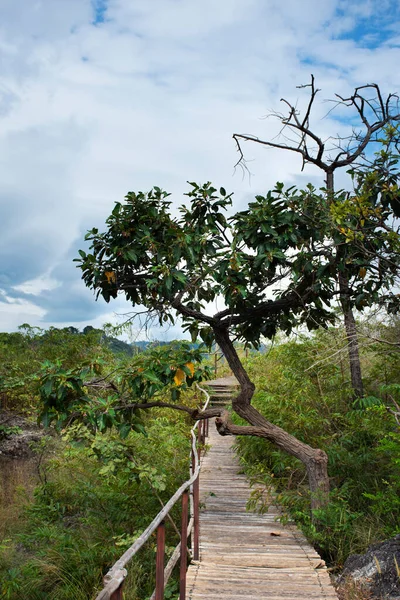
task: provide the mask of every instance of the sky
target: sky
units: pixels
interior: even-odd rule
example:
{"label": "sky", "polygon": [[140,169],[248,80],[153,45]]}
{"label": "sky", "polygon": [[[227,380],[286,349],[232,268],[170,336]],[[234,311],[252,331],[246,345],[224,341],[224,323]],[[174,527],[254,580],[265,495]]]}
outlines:
{"label": "sky", "polygon": [[[121,201],[128,191],[146,191],[156,184],[171,193],[174,204],[182,204],[188,181],[211,182],[234,193],[235,209],[241,209],[257,194],[272,188],[276,181],[300,185],[310,182],[322,186],[324,177],[310,166],[302,174],[298,155],[249,144],[245,146],[251,178],[234,168],[237,156],[232,133],[251,133],[270,140],[277,134],[277,123],[264,117],[271,111],[282,109],[282,96],[302,108],[307,100],[307,91],[295,87],[309,82],[312,72],[320,89],[311,125],[323,138],[345,130],[349,123],[328,113],[334,93],[349,96],[356,85],[377,82],[385,95],[400,90],[400,5],[397,0],[239,0],[13,0],[0,1],[0,331],[14,331],[23,322],[38,327],[99,326],[106,322],[121,322],[130,308],[121,297],[110,305],[94,299],[93,293],[85,288],[73,259],[84,245],[83,239],[88,228],[102,228],[116,201]],[[152,334],[161,339],[181,336],[178,327]]]}

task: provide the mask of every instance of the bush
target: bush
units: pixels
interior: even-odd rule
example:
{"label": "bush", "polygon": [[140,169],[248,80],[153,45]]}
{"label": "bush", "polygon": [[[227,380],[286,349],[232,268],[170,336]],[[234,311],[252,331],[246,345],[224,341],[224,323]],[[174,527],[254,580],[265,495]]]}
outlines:
{"label": "bush", "polygon": [[[113,432],[106,434],[93,434],[83,426],[78,426],[69,431],[57,451],[57,457],[47,461],[44,474],[45,482],[37,487],[33,501],[24,511],[23,522],[12,543],[8,540],[0,548],[0,596],[11,600],[23,597],[28,600],[63,600],[92,598],[95,590],[101,588],[102,577],[108,569],[142,532],[177,488],[188,476],[188,460],[190,444],[186,419],[180,415],[172,415],[170,419],[160,414],[146,422],[147,438],[136,432],[130,433],[124,441]],[[152,593],[154,581],[155,539],[152,539],[133,561],[125,588],[129,598],[141,598]],[[177,542],[173,528],[168,524],[167,545],[174,546]],[[178,509],[171,515],[178,520]]]}
{"label": "bush", "polygon": [[[355,403],[352,398],[347,367],[347,358],[342,346],[343,332],[338,328],[327,331],[318,332],[311,338],[300,338],[276,345],[265,355],[252,355],[246,366],[257,388],[252,404],[270,420],[310,445],[324,449],[328,455],[332,493],[329,506],[315,515],[323,530],[316,530],[311,520],[309,509],[310,504],[306,473],[303,464],[261,439],[246,437],[237,440],[237,446],[245,469],[252,480],[263,484],[268,492],[272,484],[278,494],[277,500],[297,522],[331,565],[341,566],[350,553],[364,551],[369,544],[399,533],[400,513],[400,474],[400,435],[394,419],[385,407],[389,392],[396,393],[400,361],[400,353],[383,351],[382,344],[371,343],[363,350],[362,358],[368,396]],[[266,511],[269,500],[259,492],[254,492],[250,504]]]}

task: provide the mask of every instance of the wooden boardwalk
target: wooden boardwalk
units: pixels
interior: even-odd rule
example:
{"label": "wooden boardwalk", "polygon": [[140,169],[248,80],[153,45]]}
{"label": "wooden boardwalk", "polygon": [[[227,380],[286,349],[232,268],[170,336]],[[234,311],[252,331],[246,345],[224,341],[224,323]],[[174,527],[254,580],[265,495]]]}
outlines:
{"label": "wooden boardwalk", "polygon": [[189,566],[187,584],[187,600],[262,600],[302,600],[306,598],[313,600],[332,600],[337,598],[324,563],[297,528],[292,525],[284,526],[275,520],[279,511],[272,506],[267,514],[262,515],[245,511],[250,492],[249,483],[240,471],[238,460],[232,449],[233,437],[222,437],[216,432],[214,424],[210,422],[210,436],[207,441],[212,447],[203,459],[200,481],[201,500],[203,507],[200,516],[200,561]]}

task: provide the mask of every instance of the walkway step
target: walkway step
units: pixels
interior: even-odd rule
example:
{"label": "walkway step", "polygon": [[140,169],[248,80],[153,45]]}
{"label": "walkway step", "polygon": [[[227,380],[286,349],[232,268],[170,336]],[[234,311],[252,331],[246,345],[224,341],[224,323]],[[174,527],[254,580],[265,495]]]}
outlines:
{"label": "walkway step", "polygon": [[293,525],[283,525],[275,520],[279,514],[278,507],[271,507],[268,513],[263,515],[246,511],[246,504],[250,494],[250,487],[244,475],[240,473],[240,466],[232,448],[234,438],[219,436],[214,425],[210,422],[210,436],[207,441],[211,448],[203,459],[200,480],[201,500],[203,508],[200,514],[200,561],[189,566],[187,582],[187,600],[335,600],[337,596],[331,583],[325,565],[314,548],[309,545],[300,531]]}

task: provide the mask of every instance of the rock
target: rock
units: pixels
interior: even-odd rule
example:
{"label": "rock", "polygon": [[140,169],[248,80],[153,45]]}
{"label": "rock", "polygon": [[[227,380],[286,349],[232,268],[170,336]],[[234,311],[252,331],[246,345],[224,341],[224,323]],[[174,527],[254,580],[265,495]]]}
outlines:
{"label": "rock", "polygon": [[25,431],[19,434],[13,434],[8,438],[0,442],[0,452],[3,456],[15,458],[27,457],[32,455],[30,443],[39,441],[43,434],[39,432]]}
{"label": "rock", "polygon": [[400,534],[393,538],[384,542],[370,546],[366,553],[361,555],[356,554],[349,557],[345,563],[343,571],[338,581],[339,585],[345,581],[349,577],[369,590],[375,599],[400,600]]}
{"label": "rock", "polygon": [[19,415],[7,411],[0,411],[0,424],[8,428],[19,428],[18,432],[12,433],[0,439],[0,455],[7,458],[23,458],[32,456],[31,443],[39,440],[45,434],[35,423],[31,422]]}

